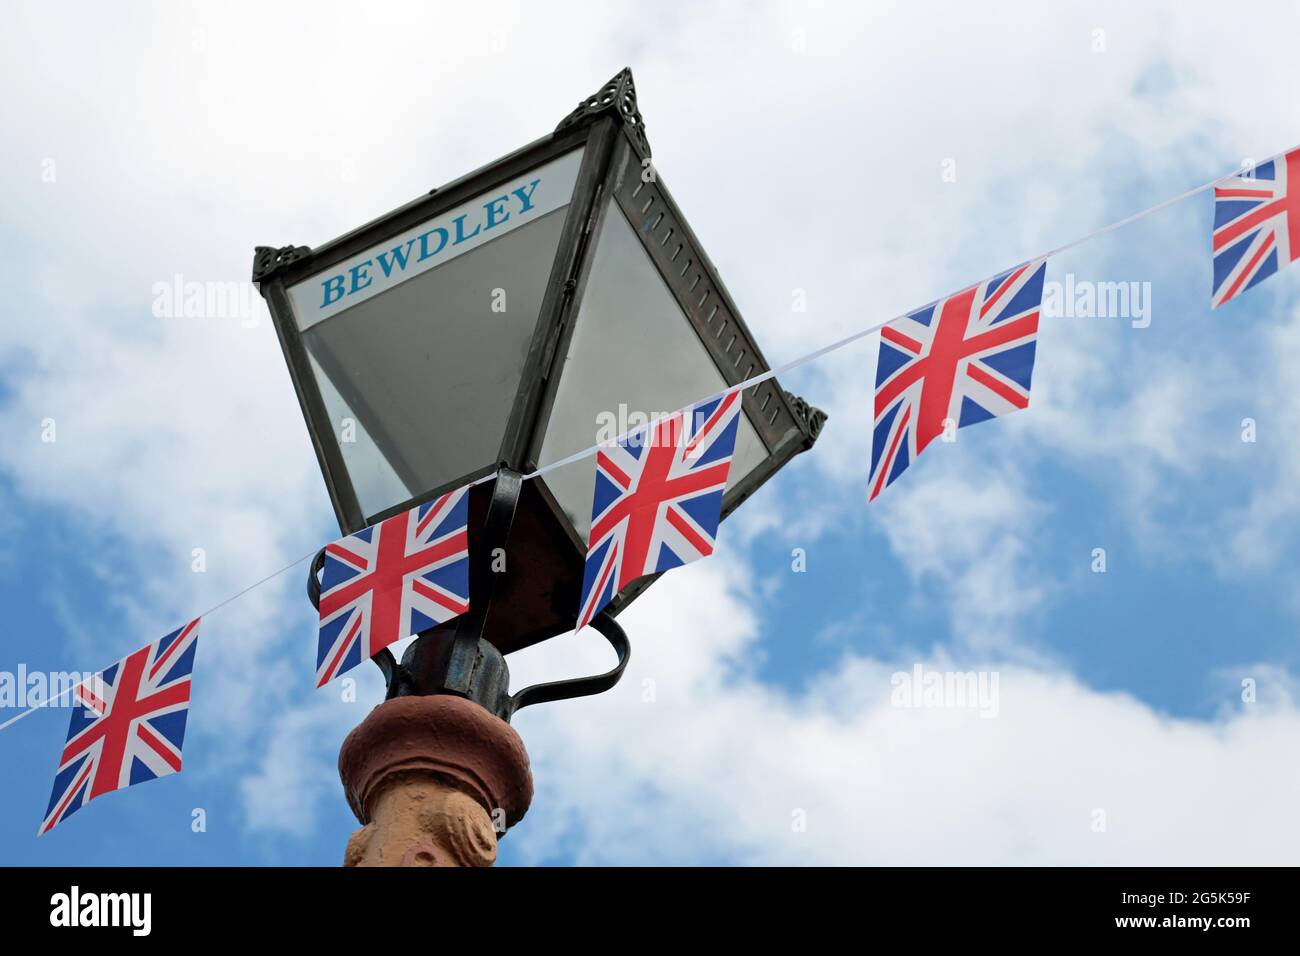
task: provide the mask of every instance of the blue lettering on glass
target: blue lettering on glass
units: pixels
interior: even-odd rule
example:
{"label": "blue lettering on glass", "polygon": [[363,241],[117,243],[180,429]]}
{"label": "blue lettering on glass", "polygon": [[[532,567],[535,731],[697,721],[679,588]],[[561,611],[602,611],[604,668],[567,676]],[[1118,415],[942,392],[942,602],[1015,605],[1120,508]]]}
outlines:
{"label": "blue lettering on glass", "polygon": [[[421,245],[421,251],[418,261],[423,261],[440,252],[445,246],[449,240],[449,235],[446,229],[442,227],[435,227],[434,229],[422,234],[418,237]],[[430,252],[428,238],[435,233],[439,234],[439,241],[437,247]]]}
{"label": "blue lettering on glass", "polygon": [[410,252],[416,240],[412,239],[406,243],[405,248],[398,246],[391,249],[392,263],[388,258],[391,253],[381,253],[376,256],[386,278],[391,275],[394,262],[399,272],[405,270]]}
{"label": "blue lettering on glass", "polygon": [[324,292],[324,300],[320,308],[325,308],[345,295],[344,278],[341,274],[328,277],[322,284]]}
{"label": "blue lettering on glass", "polygon": [[[350,295],[372,284],[373,280],[368,271],[368,267],[372,264],[372,260],[368,259],[363,262],[349,269],[352,279],[351,287],[348,294]],[[364,282],[360,281],[364,276]]]}
{"label": "blue lettering on glass", "polygon": [[535,179],[529,183],[527,187],[521,187],[513,190],[512,193],[520,198],[522,205],[520,212],[525,213],[529,211],[533,205],[531,200],[531,196],[536,187],[540,183],[540,179]]}
{"label": "blue lettering on glass", "polygon": [[[377,259],[385,279],[404,272],[411,261],[411,254],[418,239],[419,254],[415,261],[422,262],[442,252],[449,244],[455,246],[508,221],[512,215],[508,208],[511,197],[517,198],[519,205],[518,214],[526,214],[535,207],[532,198],[540,178],[483,204],[484,218],[475,225],[472,232],[465,232],[468,213],[453,218],[455,236],[453,240],[447,227],[437,226],[418,236],[377,255]],[[372,285],[374,280],[369,270],[375,260],[368,259],[343,273],[327,276],[321,283],[323,296],[320,308],[325,308]],[[345,281],[349,274],[351,279],[350,285]]]}
{"label": "blue lettering on glass", "polygon": [[481,224],[476,225],[472,233],[465,234],[464,229],[464,222],[468,214],[462,214],[454,219],[456,236],[453,244],[459,244],[476,235],[480,232],[482,228]]}
{"label": "blue lettering on glass", "polygon": [[486,227],[488,229],[494,228],[496,225],[509,219],[509,212],[505,211],[505,206],[509,199],[509,196],[502,196],[484,204],[487,216]]}

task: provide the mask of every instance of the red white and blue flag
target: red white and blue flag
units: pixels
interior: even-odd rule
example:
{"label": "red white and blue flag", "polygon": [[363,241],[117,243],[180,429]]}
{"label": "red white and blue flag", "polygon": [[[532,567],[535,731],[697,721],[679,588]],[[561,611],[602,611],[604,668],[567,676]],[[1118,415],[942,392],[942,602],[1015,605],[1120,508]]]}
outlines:
{"label": "red white and blue flag", "polygon": [[733,392],[669,416],[598,452],[591,527],[577,626],[579,631],[629,583],[644,575],[661,572],[712,554],[738,428],[742,396]]}
{"label": "red white and blue flag", "polygon": [[1279,269],[1300,257],[1300,148],[1255,167],[1246,174],[1223,180],[1215,188],[1215,213],[1213,235],[1213,276],[1212,307],[1217,307],[1272,275]]}
{"label": "red white and blue flag", "polygon": [[317,686],[321,686],[396,642],[465,613],[469,608],[468,493],[467,485],[326,546],[319,606]]}
{"label": "red white and blue flag", "polygon": [[70,726],[40,834],[44,834],[93,799],[106,793],[182,770],[182,747],[190,699],[190,687],[199,623],[197,619],[117,662],[92,680],[76,686]]}
{"label": "red white and blue flag", "polygon": [[876,380],[869,500],[875,500],[938,435],[1028,407],[1046,263],[1039,259],[914,312],[882,328]]}

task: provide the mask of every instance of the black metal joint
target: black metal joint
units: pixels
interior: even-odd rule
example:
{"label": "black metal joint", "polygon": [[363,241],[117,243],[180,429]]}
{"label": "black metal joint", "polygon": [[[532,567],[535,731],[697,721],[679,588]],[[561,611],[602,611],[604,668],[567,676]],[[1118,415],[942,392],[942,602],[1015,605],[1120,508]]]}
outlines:
{"label": "black metal joint", "polygon": [[293,263],[310,255],[311,249],[307,246],[291,246],[277,247],[256,246],[252,271],[252,282],[260,283],[273,277],[279,272]]}

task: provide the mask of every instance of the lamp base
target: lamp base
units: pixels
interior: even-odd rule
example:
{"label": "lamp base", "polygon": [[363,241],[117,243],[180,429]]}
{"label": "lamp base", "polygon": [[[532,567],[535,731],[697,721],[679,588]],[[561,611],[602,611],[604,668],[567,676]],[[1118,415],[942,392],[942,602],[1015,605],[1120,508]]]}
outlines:
{"label": "lamp base", "polygon": [[354,832],[345,850],[345,866],[489,866],[496,860],[498,836],[523,817],[531,801],[533,786],[527,755],[521,737],[505,722],[470,700],[449,695],[397,697],[380,704],[348,735],[339,753],[339,770],[346,797],[362,828]]}

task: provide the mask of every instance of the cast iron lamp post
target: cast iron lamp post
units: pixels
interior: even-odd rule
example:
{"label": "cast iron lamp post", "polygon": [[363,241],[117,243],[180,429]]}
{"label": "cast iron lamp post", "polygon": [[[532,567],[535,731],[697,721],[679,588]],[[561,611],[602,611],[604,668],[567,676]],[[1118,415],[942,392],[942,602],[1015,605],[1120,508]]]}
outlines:
{"label": "cast iron lamp post", "polygon": [[[532,789],[522,744],[507,723],[514,710],[531,703],[599,692],[617,683],[630,651],[616,615],[655,580],[651,575],[626,587],[593,623],[618,652],[619,664],[607,674],[509,692],[505,655],[574,628],[593,496],[592,459],[557,466],[528,481],[523,476],[767,370],[768,366],[714,268],[654,168],[630,73],[626,68],[543,138],[315,249],[257,247],[252,274],[268,304],[342,532],[347,535],[478,478],[470,494],[470,611],[411,641],[400,665],[386,649],[375,658],[387,678],[387,699],[346,741],[339,762],[349,800],[368,831],[388,829],[381,850],[349,847],[350,862],[491,862],[496,842],[469,808],[485,810],[498,833],[523,814]],[[769,380],[747,390],[722,514],[724,518],[790,459],[813,444],[826,416]],[[406,817],[436,803],[442,823],[414,825]],[[450,849],[456,819],[464,824],[460,849]],[[307,588],[318,599],[319,555]],[[411,781],[442,787],[434,801]]]}

